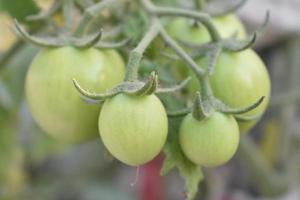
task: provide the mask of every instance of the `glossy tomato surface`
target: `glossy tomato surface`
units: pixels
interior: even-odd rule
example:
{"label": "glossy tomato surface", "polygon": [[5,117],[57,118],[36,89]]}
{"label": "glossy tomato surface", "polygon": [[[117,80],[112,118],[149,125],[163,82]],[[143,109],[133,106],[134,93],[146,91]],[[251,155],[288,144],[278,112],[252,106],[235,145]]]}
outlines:
{"label": "glossy tomato surface", "polygon": [[239,131],[237,123],[235,119],[230,115],[223,114],[218,112],[214,112],[211,116],[200,121],[196,120],[191,114],[187,115],[182,122],[180,129],[179,135],[179,139],[181,147],[185,155],[193,162],[201,166],[208,167],[213,167],[221,165],[227,162],[233,156],[237,149],[239,142]]}
{"label": "glossy tomato surface", "polygon": [[[222,53],[218,60],[213,73],[210,78],[210,82],[213,90],[214,96],[221,100],[225,104],[233,108],[244,108],[258,101],[263,95],[265,98],[261,105],[249,112],[241,115],[245,117],[260,116],[264,113],[269,102],[271,86],[268,72],[263,62],[260,58],[254,51],[249,49],[238,53]],[[245,132],[251,128],[255,123],[255,121],[248,122],[239,122],[240,130],[241,132]],[[205,65],[205,59],[200,62]]]}
{"label": "glossy tomato surface", "polygon": [[117,52],[112,50],[101,51],[93,48],[82,50],[70,47],[56,48],[44,49],[40,51],[33,61],[28,72],[26,82],[26,94],[29,106],[34,119],[42,129],[58,140],[73,143],[82,142],[97,136],[97,122],[100,109],[100,105],[88,104],[83,101],[73,85],[72,80],[74,78],[81,84],[83,88],[96,92],[102,92],[118,83],[123,79],[125,71],[123,60]]}
{"label": "glossy tomato surface", "polygon": [[139,96],[131,96],[124,94],[120,94],[110,99],[105,101],[100,114],[99,121],[99,129],[102,140],[109,152],[116,158],[126,164],[133,166],[139,166],[153,159],[161,150],[166,140],[168,128],[168,122],[165,110],[160,100],[155,95]]}

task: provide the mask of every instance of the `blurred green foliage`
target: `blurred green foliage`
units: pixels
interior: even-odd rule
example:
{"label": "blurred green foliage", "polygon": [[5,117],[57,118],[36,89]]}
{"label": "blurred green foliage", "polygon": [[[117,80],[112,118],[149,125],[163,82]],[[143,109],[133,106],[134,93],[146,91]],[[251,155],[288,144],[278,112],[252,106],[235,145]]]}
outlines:
{"label": "blurred green foliage", "polygon": [[34,1],[32,0],[0,0],[0,11],[5,12],[6,12],[11,16],[14,18],[18,19],[20,21],[25,22],[25,18],[29,15],[35,14],[39,12],[38,8]]}

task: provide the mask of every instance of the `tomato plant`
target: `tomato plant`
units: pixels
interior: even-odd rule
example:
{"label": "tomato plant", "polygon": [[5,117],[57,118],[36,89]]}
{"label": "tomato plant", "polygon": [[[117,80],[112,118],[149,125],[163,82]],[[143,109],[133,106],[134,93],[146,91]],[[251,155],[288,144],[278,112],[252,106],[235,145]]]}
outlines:
{"label": "tomato plant", "polygon": [[102,140],[104,144],[113,156],[114,156],[119,160],[129,165],[134,166],[141,165],[153,159],[161,150],[166,141],[168,126],[166,112],[160,100],[154,95],[137,97],[139,96],[131,96],[123,94],[119,94],[111,99],[105,101],[100,114],[99,121],[99,129]]}
{"label": "tomato plant", "polygon": [[218,112],[214,112],[211,116],[204,119],[200,121],[197,120],[190,114],[185,117],[181,125],[179,133],[179,138],[180,144],[185,155],[193,162],[199,165],[207,167],[213,167],[224,164],[226,162],[233,156],[237,149],[239,142],[239,131],[237,123],[233,116],[224,114]]}
{"label": "tomato plant", "polygon": [[[24,39],[44,48],[36,57],[30,67],[26,81],[26,94],[33,117],[44,130],[54,137],[63,141],[82,142],[96,136],[98,130],[105,147],[117,159],[130,166],[140,166],[150,161],[163,150],[166,156],[161,174],[165,174],[175,167],[179,169],[180,173],[186,180],[187,200],[193,200],[197,191],[197,185],[203,177],[199,167],[214,167],[226,163],[236,152],[239,142],[239,132],[250,128],[265,110],[269,100],[270,86],[269,78],[263,62],[252,50],[247,50],[255,41],[257,33],[247,39],[244,26],[232,12],[243,2],[226,6],[222,3],[195,0],[193,10],[163,5],[179,3],[172,0],[161,2],[160,6],[150,0],[128,1],[95,1],[76,0],[62,1],[56,0],[49,11],[28,18],[32,20],[48,20],[60,12],[63,21],[56,26],[62,26],[58,36],[39,37],[30,35],[16,22],[16,30]],[[126,72],[120,55],[114,50],[106,50],[120,48],[127,60]],[[179,79],[185,78],[192,73],[193,81],[189,84],[187,78],[177,85],[169,86]],[[173,94],[183,89],[187,85],[189,94],[180,93],[174,98],[164,94]],[[105,31],[95,30],[100,18]],[[157,58],[163,54],[172,60],[170,66],[165,59]],[[112,5],[120,6],[118,12],[110,11]],[[76,12],[80,16],[80,20],[73,20]],[[190,95],[197,96],[191,104]],[[113,42],[114,38],[122,41]],[[132,44],[135,46],[129,53]]]}
{"label": "tomato plant", "polygon": [[106,90],[122,80],[124,73],[124,63],[118,53],[112,50],[102,51],[92,48],[82,50],[70,47],[65,47],[61,48],[48,48],[41,50],[34,59],[29,69],[26,80],[26,95],[31,112],[36,122],[48,133],[57,139],[69,142],[81,142],[97,136],[97,121],[100,109],[100,105],[96,105],[88,104],[82,100],[74,88],[72,82],[72,78],[76,78],[86,87],[99,92]]}

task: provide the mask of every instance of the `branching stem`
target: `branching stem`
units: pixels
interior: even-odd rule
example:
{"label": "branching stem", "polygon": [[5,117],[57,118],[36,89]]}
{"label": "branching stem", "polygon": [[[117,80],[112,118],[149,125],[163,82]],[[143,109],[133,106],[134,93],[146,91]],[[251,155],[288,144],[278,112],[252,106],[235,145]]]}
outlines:
{"label": "branching stem", "polygon": [[79,22],[79,24],[75,33],[76,36],[80,36],[85,33],[85,31],[90,24],[92,23],[93,19],[100,15],[103,10],[118,3],[125,2],[125,0],[104,0],[86,9],[82,17]]}
{"label": "branching stem", "polygon": [[181,17],[190,18],[198,21],[202,23],[207,29],[211,36],[213,42],[217,42],[221,40],[221,37],[219,33],[213,24],[211,18],[208,14],[184,9],[168,7],[161,7],[153,5],[150,0],[140,0],[145,10],[149,13],[153,15],[158,17],[163,16],[168,16]]}

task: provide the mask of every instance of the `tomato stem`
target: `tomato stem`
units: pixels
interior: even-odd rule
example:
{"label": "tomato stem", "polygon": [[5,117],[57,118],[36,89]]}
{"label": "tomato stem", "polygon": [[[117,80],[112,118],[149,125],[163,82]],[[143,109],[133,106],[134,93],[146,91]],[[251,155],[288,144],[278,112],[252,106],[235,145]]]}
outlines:
{"label": "tomato stem", "polygon": [[205,73],[204,71],[184,50],[174,39],[169,36],[169,35],[161,25],[160,34],[160,35],[166,44],[175,51],[175,53],[185,61],[191,69],[197,76],[201,80]]}
{"label": "tomato stem", "polygon": [[121,3],[125,2],[127,0],[103,0],[90,7],[86,8],[80,20],[77,28],[75,34],[76,36],[80,36],[84,34],[85,34],[86,30],[93,21],[93,19],[97,18],[100,14],[101,16],[101,11],[103,11],[105,9],[114,5]]}
{"label": "tomato stem", "polygon": [[157,36],[159,33],[159,28],[160,24],[157,20],[153,20],[151,25],[148,31],[143,38],[139,43],[136,48],[132,50],[130,54],[129,59],[127,66],[127,70],[125,78],[125,81],[136,81],[138,78],[138,71],[143,54],[146,49],[150,44]]}
{"label": "tomato stem", "polygon": [[64,0],[62,5],[62,9],[64,18],[64,30],[65,34],[70,35],[71,35],[72,31],[73,22],[74,16],[74,10],[75,5],[74,4],[74,0]]}
{"label": "tomato stem", "polygon": [[169,7],[161,7],[153,5],[149,0],[140,0],[145,10],[149,13],[157,17],[171,16],[178,17],[182,17],[194,19],[201,22],[207,29],[211,36],[213,42],[218,42],[222,39],[218,31],[212,22],[210,15],[208,14],[197,11],[193,11],[184,9]]}

